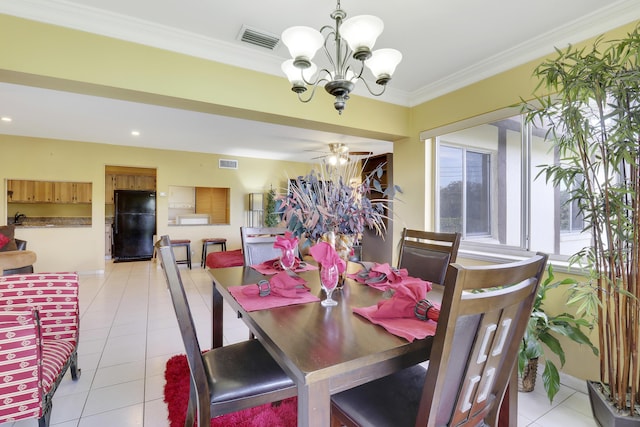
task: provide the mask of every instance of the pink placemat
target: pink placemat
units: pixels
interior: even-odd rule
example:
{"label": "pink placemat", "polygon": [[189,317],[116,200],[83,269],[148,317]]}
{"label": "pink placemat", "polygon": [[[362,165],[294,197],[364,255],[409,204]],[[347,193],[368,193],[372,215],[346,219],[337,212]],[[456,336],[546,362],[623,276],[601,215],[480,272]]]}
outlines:
{"label": "pink placemat", "polygon": [[[381,326],[394,335],[402,337],[411,342],[416,339],[422,339],[426,337],[435,335],[437,326],[437,322],[430,320],[423,321],[417,318],[371,318],[378,308],[377,304],[369,307],[354,308],[353,312],[362,316],[373,323]],[[440,308],[440,304],[434,303],[434,307]]]}
{"label": "pink placemat", "polygon": [[268,295],[263,297],[251,295],[246,295],[243,291],[244,286],[258,286],[254,284],[255,285],[242,285],[229,287],[228,290],[242,307],[248,312],[286,306],[321,301],[318,297],[308,292],[299,293],[297,298],[290,298],[273,295]]}
{"label": "pink placemat", "polygon": [[[274,263],[278,262],[278,258],[266,261],[260,264],[253,265],[250,267],[264,275],[272,275],[282,271],[281,269],[274,267]],[[293,271],[297,273],[306,271],[317,270],[317,267],[311,264],[304,262],[300,268],[300,266],[296,267]]]}

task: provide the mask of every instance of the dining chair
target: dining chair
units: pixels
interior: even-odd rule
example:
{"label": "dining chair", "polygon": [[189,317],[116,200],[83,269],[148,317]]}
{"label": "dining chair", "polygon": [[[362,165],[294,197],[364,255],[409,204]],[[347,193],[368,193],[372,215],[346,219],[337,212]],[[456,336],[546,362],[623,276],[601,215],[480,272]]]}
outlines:
{"label": "dining chair", "polygon": [[280,249],[274,248],[273,245],[278,235],[284,235],[287,229],[278,227],[241,227],[241,238],[244,262],[244,266],[249,266],[259,264],[265,261],[279,257],[281,253]]}
{"label": "dining chair", "polygon": [[460,243],[461,233],[446,233],[415,230],[404,228],[402,234],[400,245],[398,263],[398,268],[406,268],[411,276],[435,283],[443,284],[448,265],[455,262]]}
{"label": "dining chair", "polygon": [[547,255],[539,253],[527,260],[500,265],[469,267],[453,264],[447,269],[440,315],[430,354],[428,366],[416,365],[391,375],[332,396],[332,426],[371,427],[496,426],[501,402],[514,370],[518,349],[526,328],[538,287],[546,265]]}
{"label": "dining chair", "polygon": [[211,418],[217,416],[268,403],[282,400],[297,395],[296,387],[294,383],[272,358],[258,340],[250,340],[202,352],[198,341],[194,324],[178,267],[170,243],[169,236],[165,235],[155,244],[167,282],[186,352],[190,373],[190,395],[186,418],[185,426],[193,427],[196,418],[200,427],[210,426]]}

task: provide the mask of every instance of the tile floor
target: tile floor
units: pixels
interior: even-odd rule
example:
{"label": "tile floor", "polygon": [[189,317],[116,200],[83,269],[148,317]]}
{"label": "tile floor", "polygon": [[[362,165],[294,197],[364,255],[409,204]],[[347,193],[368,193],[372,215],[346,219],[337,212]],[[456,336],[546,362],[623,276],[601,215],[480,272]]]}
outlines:
{"label": "tile floor", "polygon": [[[82,374],[79,382],[73,382],[67,374],[54,397],[51,425],[57,427],[168,427],[166,406],[163,401],[164,367],[168,358],[183,351],[181,339],[162,272],[157,263],[152,262],[107,263],[105,275],[82,275],[80,292],[81,324],[79,359]],[[551,406],[539,386],[533,393],[519,393],[519,411],[518,426],[547,427],[556,426],[595,427],[586,393],[563,387]],[[181,271],[198,331],[202,348],[210,348],[211,283],[208,272],[198,267],[189,270],[182,266]],[[225,313],[225,344],[247,339],[248,330],[229,308]],[[13,427],[36,427],[36,419],[13,423]]]}

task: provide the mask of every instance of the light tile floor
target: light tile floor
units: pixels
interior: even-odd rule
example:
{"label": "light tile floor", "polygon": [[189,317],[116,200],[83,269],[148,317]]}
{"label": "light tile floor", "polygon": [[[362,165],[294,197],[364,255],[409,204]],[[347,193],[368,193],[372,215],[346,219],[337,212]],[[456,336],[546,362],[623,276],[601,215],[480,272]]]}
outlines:
{"label": "light tile floor", "polygon": [[[79,362],[82,372],[80,380],[74,383],[68,374],[54,396],[51,424],[56,427],[168,427],[166,406],[162,399],[164,380],[163,374],[166,361],[172,356],[184,352],[179,332],[162,272],[155,262],[107,263],[105,275],[82,275],[80,293],[81,324]],[[540,386],[533,393],[519,393],[519,409],[518,426],[547,427],[558,426],[595,427],[586,393],[563,387],[551,406]],[[196,267],[190,271],[182,265],[181,272],[202,348],[209,348],[211,341],[211,281],[207,271]],[[225,308],[224,343],[236,342],[248,338],[248,330],[230,309]],[[36,427],[36,419],[13,423],[13,427]]]}

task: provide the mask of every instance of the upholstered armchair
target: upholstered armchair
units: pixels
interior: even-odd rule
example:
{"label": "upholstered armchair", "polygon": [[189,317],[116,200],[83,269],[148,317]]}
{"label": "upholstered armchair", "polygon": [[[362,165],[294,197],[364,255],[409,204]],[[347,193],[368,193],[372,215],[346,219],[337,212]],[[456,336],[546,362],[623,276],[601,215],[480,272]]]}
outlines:
{"label": "upholstered armchair", "polygon": [[53,395],[66,372],[70,368],[72,380],[77,380],[81,371],[77,368],[77,352],[79,325],[78,276],[74,273],[42,273],[38,274],[0,276],[0,424],[30,418],[39,418],[39,427],[48,427],[50,418]]}
{"label": "upholstered armchair", "polygon": [[14,233],[15,228],[12,224],[5,226],[0,226],[0,275],[25,274],[33,272],[33,265],[36,260],[36,253],[27,250],[27,241],[15,238]]}

